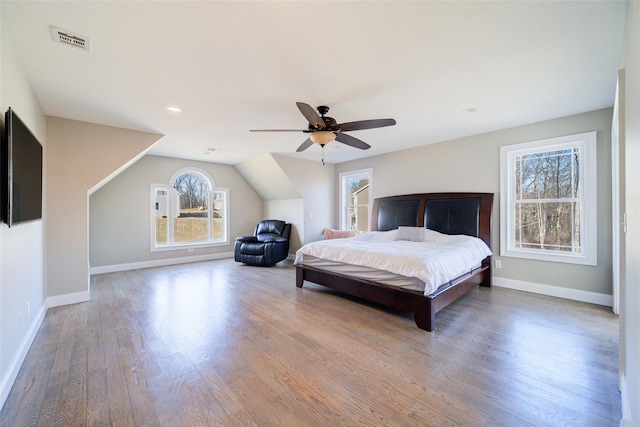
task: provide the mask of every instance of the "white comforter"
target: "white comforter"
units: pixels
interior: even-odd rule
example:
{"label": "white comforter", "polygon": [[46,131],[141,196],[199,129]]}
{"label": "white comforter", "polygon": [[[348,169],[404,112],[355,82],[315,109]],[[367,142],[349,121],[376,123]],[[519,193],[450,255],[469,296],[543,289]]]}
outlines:
{"label": "white comforter", "polygon": [[296,252],[295,264],[302,264],[305,255],[343,263],[370,267],[409,277],[416,277],[425,283],[425,295],[431,294],[440,286],[478,266],[484,258],[492,254],[490,249],[481,239],[464,235],[445,235],[432,230],[425,230],[424,242],[396,240],[397,230],[383,232],[370,232],[350,238],[317,241],[305,245]]}

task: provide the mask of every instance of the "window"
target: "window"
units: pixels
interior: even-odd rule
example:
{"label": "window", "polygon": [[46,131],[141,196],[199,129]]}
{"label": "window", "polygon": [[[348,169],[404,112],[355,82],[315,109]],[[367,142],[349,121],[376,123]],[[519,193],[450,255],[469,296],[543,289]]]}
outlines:
{"label": "window", "polygon": [[501,147],[501,255],[524,258],[592,265],[596,265],[597,237],[596,208],[596,132],[585,133]]}
{"label": "window", "polygon": [[228,189],[214,187],[213,182],[206,172],[195,168],[188,168],[178,171],[172,178],[170,184],[151,184],[151,251],[207,246],[229,243],[228,232]]}
{"label": "window", "polygon": [[368,169],[358,171],[343,173],[340,174],[340,198],[341,230],[355,230],[359,232],[365,232],[370,230],[369,220],[371,208],[372,182],[372,169]]}

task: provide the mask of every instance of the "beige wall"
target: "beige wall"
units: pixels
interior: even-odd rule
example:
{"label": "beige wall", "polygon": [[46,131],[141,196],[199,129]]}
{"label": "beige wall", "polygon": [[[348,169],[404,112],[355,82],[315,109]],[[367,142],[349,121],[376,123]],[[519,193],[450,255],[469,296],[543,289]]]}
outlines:
{"label": "beige wall", "polygon": [[[147,155],[91,195],[89,202],[90,267],[117,266],[136,263],[152,263],[164,260],[174,262],[180,258],[190,258],[215,254],[223,254],[227,256],[233,252],[233,245],[236,235],[251,235],[258,221],[263,219],[263,201],[233,166],[227,165]],[[230,244],[194,249],[189,252],[185,249],[150,252],[150,184],[169,184],[174,172],[186,167],[196,167],[208,172],[216,186],[229,188],[230,224]]]}
{"label": "beige wall", "polygon": [[290,240],[290,253],[292,254],[302,246],[302,237],[304,233],[304,199],[290,178],[278,163],[274,155],[270,154],[263,154],[239,163],[234,166],[260,196],[264,203],[262,219],[280,219],[292,224],[292,228]]}
{"label": "beige wall", "polygon": [[304,243],[321,239],[324,228],[336,228],[336,220],[335,165],[329,164],[323,165],[321,161],[312,161],[275,154],[264,154],[235,165],[238,170],[256,190],[264,201],[264,218],[280,218],[292,223],[292,234],[290,254],[294,254]]}
{"label": "beige wall", "polygon": [[265,154],[234,165],[260,195],[265,202],[265,218],[278,215],[292,223],[292,238],[290,251],[291,255],[305,243],[321,239],[323,229],[327,227],[335,227],[335,166],[331,164],[324,165],[319,161],[312,161],[274,154]]}
{"label": "beige wall", "polygon": [[494,269],[494,277],[504,280],[533,282],[539,284],[609,295],[612,293],[611,276],[611,164],[610,149],[612,109],[602,110],[445,142],[340,164],[336,168],[336,173],[373,167],[373,197],[401,194],[428,192],[466,191],[495,193],[493,212],[493,250],[499,259],[499,234],[500,146],[589,131],[597,130],[598,152],[598,266],[594,267],[502,257],[502,269]]}
{"label": "beige wall", "polygon": [[300,225],[304,223],[304,201],[301,197],[297,199],[283,200],[273,200],[264,202],[264,219],[277,219],[282,220],[292,224],[290,239],[289,255],[293,255],[302,246]]}
{"label": "beige wall", "polygon": [[[0,408],[4,402],[46,309],[45,252],[44,234],[46,218],[46,205],[43,205],[43,220],[31,221],[8,228],[5,224],[0,224]],[[0,112],[0,123],[4,129],[4,112],[11,106],[43,146],[45,154],[47,149],[45,118],[44,114],[28,83],[0,18]],[[47,190],[45,181],[44,186],[44,204]]]}
{"label": "beige wall", "polygon": [[91,191],[104,184],[105,180],[112,176],[150,148],[162,136],[147,133],[48,116],[47,121],[47,172],[45,178],[47,182],[48,194],[47,245],[49,249],[47,260],[47,288],[49,297],[62,297],[58,300],[53,299],[54,305],[86,299],[89,290],[88,227],[88,197]]}
{"label": "beige wall", "polygon": [[324,228],[336,228],[336,217],[335,213],[337,209],[335,188],[336,170],[335,165],[329,164],[323,165],[321,161],[303,160],[281,155],[272,155],[279,166],[289,178],[297,190],[302,196],[304,207],[300,217],[304,219],[304,224],[294,224],[297,228],[300,235],[302,244],[322,239]]}

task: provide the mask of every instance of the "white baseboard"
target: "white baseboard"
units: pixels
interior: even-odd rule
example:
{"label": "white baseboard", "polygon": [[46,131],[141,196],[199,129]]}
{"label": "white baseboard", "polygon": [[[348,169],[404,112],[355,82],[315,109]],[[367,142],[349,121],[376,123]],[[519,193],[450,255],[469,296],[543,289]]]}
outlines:
{"label": "white baseboard", "polygon": [[72,304],[86,302],[90,300],[90,290],[85,291],[48,297],[46,301],[46,308],[57,307]]}
{"label": "white baseboard", "polygon": [[600,305],[613,307],[613,299],[612,295],[598,293],[561,287],[517,280],[498,277],[492,277],[492,284],[499,287],[503,287],[523,291],[568,299]]}
{"label": "white baseboard", "polygon": [[621,375],[620,380],[621,404],[622,413],[622,417],[620,423],[620,427],[637,427],[630,417],[632,416],[631,412],[631,408],[629,400],[626,381],[626,377],[623,375]]}
{"label": "white baseboard", "polygon": [[234,256],[234,252],[224,252],[226,253],[221,253],[201,255],[187,257],[171,258],[158,260],[137,262],[124,264],[111,265],[105,266],[92,267],[88,270],[91,275],[139,269],[157,267],[187,263],[206,261],[226,258],[230,258]]}
{"label": "white baseboard", "polygon": [[46,304],[43,305],[34,318],[26,334],[20,344],[6,371],[6,375],[1,379],[0,386],[0,409],[2,408],[9,394],[22,365],[45,316],[47,308]]}

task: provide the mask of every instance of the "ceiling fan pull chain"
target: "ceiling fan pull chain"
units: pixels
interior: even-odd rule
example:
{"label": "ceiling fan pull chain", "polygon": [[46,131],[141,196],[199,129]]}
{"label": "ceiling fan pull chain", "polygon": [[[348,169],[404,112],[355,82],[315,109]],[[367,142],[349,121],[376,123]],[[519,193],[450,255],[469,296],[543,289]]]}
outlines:
{"label": "ceiling fan pull chain", "polygon": [[321,145],[322,155],[322,165],[325,166],[324,155],[324,145]]}

